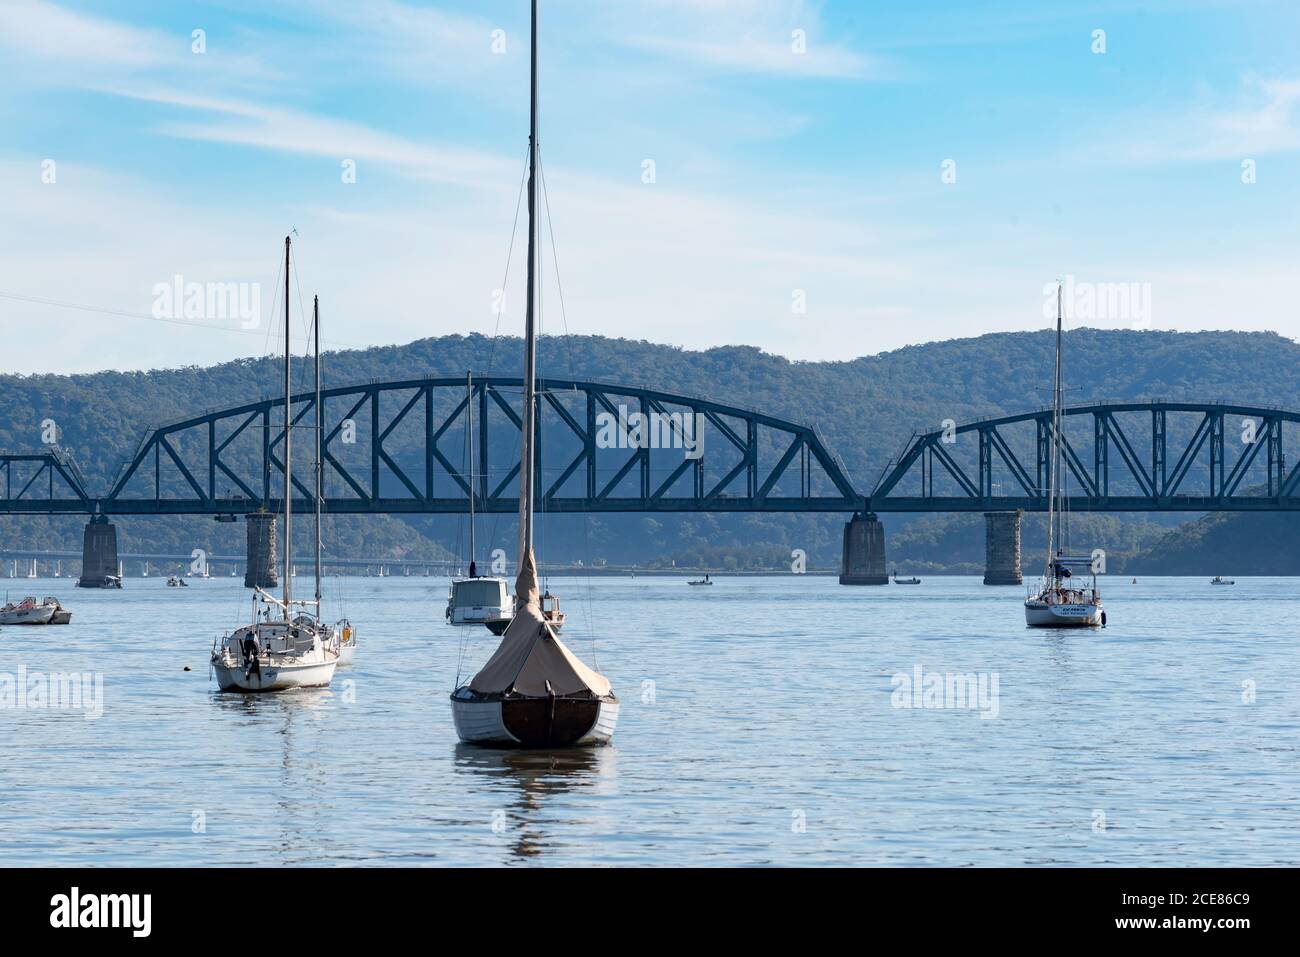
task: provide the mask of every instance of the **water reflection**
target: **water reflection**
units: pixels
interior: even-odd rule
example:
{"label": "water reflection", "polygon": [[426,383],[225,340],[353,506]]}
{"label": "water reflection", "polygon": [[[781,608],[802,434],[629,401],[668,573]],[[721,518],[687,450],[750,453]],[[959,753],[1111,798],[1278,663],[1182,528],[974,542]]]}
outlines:
{"label": "water reflection", "polygon": [[[522,860],[535,860],[549,847],[548,826],[555,820],[547,816],[547,807],[572,794],[605,797],[615,794],[617,777],[616,748],[609,746],[549,750],[541,749],[495,749],[456,744],[453,767],[457,774],[470,776],[466,787],[476,790],[486,788],[507,789],[513,797],[504,807],[514,839],[511,843],[511,857]],[[584,823],[569,816],[564,823],[569,826]]]}
{"label": "water reflection", "polygon": [[331,805],[325,770],[319,758],[322,736],[327,733],[332,694],[329,688],[304,688],[272,693],[214,693],[209,696],[220,711],[248,718],[254,728],[240,731],[245,761],[270,773],[264,780],[278,782],[273,801],[258,805],[241,804],[227,810],[247,817],[247,823],[264,831],[269,823],[280,858],[291,861],[315,859],[324,849],[317,846],[320,838],[319,814],[329,811]]}

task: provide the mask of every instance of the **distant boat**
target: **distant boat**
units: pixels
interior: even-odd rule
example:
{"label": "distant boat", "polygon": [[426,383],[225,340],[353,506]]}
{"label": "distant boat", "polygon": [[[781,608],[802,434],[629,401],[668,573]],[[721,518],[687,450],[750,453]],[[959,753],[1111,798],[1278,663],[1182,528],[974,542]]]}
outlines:
{"label": "distant boat", "polygon": [[71,613],[62,607],[57,598],[50,596],[42,598],[39,602],[33,597],[28,596],[18,603],[7,603],[0,611],[0,625],[21,625],[66,624],[70,623]]}
{"label": "distant boat", "polygon": [[187,582],[182,578],[173,575],[168,577],[167,582],[167,587],[189,587]]}
{"label": "distant boat", "polygon": [[[1026,625],[1037,627],[1088,627],[1106,624],[1092,557],[1069,557],[1064,554],[1065,534],[1064,514],[1066,502],[1062,472],[1062,326],[1061,289],[1058,285],[1058,308],[1049,472],[1049,499],[1046,566],[1037,592],[1024,603]],[[1072,578],[1084,568],[1092,573],[1091,588],[1073,585]]]}
{"label": "distant boat", "polygon": [[16,603],[9,603],[0,608],[0,625],[40,625],[51,624],[56,613],[62,610],[56,599],[46,598],[39,602],[31,595]]}
{"label": "distant boat", "polygon": [[688,581],[688,585],[693,586],[710,586],[714,583],[710,580],[710,576],[706,573],[702,579]]}
{"label": "distant boat", "polygon": [[901,585],[919,585],[922,580],[918,577],[914,576],[907,578],[900,578],[895,574],[892,580],[894,584]]}
{"label": "distant boat", "polygon": [[454,578],[449,588],[445,617],[448,624],[455,626],[484,625],[496,635],[503,634],[514,614],[507,581],[503,578],[477,575],[475,510],[476,486],[472,374],[466,373],[466,442],[465,455],[467,462],[469,497],[469,567],[468,576]]}
{"label": "distant boat", "polygon": [[1235,581],[1230,579],[1226,579],[1221,576],[1216,576],[1211,580],[1210,584],[1215,585],[1234,585]]}

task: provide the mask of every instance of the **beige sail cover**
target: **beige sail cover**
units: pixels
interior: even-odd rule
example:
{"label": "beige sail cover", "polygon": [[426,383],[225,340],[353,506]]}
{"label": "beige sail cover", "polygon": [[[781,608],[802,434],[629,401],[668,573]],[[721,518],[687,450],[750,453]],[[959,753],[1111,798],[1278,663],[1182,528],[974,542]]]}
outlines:
{"label": "beige sail cover", "polygon": [[610,694],[611,686],[608,679],[585,665],[555,636],[542,614],[534,556],[529,550],[521,564],[516,583],[516,613],[494,654],[469,683],[473,691],[484,694],[504,693],[512,688],[518,693],[529,696],[566,695],[588,691],[600,697]]}

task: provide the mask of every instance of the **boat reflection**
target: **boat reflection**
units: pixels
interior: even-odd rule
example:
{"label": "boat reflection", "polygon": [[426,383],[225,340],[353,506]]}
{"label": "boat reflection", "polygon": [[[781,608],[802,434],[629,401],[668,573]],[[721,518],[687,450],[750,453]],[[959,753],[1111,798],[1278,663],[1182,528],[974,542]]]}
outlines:
{"label": "boat reflection", "polygon": [[584,798],[613,796],[616,784],[616,749],[610,746],[558,749],[495,749],[457,744],[453,764],[455,772],[487,779],[470,783],[477,789],[484,786],[507,789],[514,797],[505,806],[500,821],[501,833],[509,837],[511,857],[526,860],[536,859],[555,841],[554,827],[579,828],[585,832],[598,824],[595,820],[573,817],[574,805],[568,805],[566,814],[553,816],[547,814],[547,806],[570,794],[581,794]]}

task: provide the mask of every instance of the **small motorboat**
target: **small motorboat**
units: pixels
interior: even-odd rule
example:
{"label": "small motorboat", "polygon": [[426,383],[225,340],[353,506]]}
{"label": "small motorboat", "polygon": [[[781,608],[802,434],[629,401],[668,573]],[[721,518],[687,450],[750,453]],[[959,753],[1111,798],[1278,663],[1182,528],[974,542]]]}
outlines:
{"label": "small motorboat", "polygon": [[183,578],[176,576],[169,576],[167,583],[168,587],[189,587],[187,582]]}
{"label": "small motorboat", "polygon": [[63,608],[57,597],[48,596],[43,599],[43,603],[49,605],[53,605],[55,610],[48,624],[59,625],[69,624],[71,619],[71,612]]}
{"label": "small motorboat", "polygon": [[920,577],[913,576],[906,578],[900,578],[895,570],[892,578],[893,584],[904,585],[917,585],[921,583]]}
{"label": "small motorboat", "polygon": [[1211,580],[1210,584],[1215,585],[1234,585],[1235,581],[1231,579],[1226,579],[1221,576],[1216,576]]}
{"label": "small motorboat", "polygon": [[9,603],[0,608],[0,625],[41,625],[50,624],[56,612],[62,610],[57,601],[47,598],[39,602],[31,595],[16,603]]}
{"label": "small motorboat", "polygon": [[[541,595],[541,610],[544,618],[550,626],[552,631],[557,633],[562,629],[566,619],[565,613],[561,610],[559,599],[548,590]],[[493,634],[499,636],[504,635],[512,620],[512,615],[486,619],[483,623]]]}
{"label": "small motorboat", "polygon": [[688,585],[693,586],[711,586],[713,583],[707,573],[702,579],[688,581]]}

